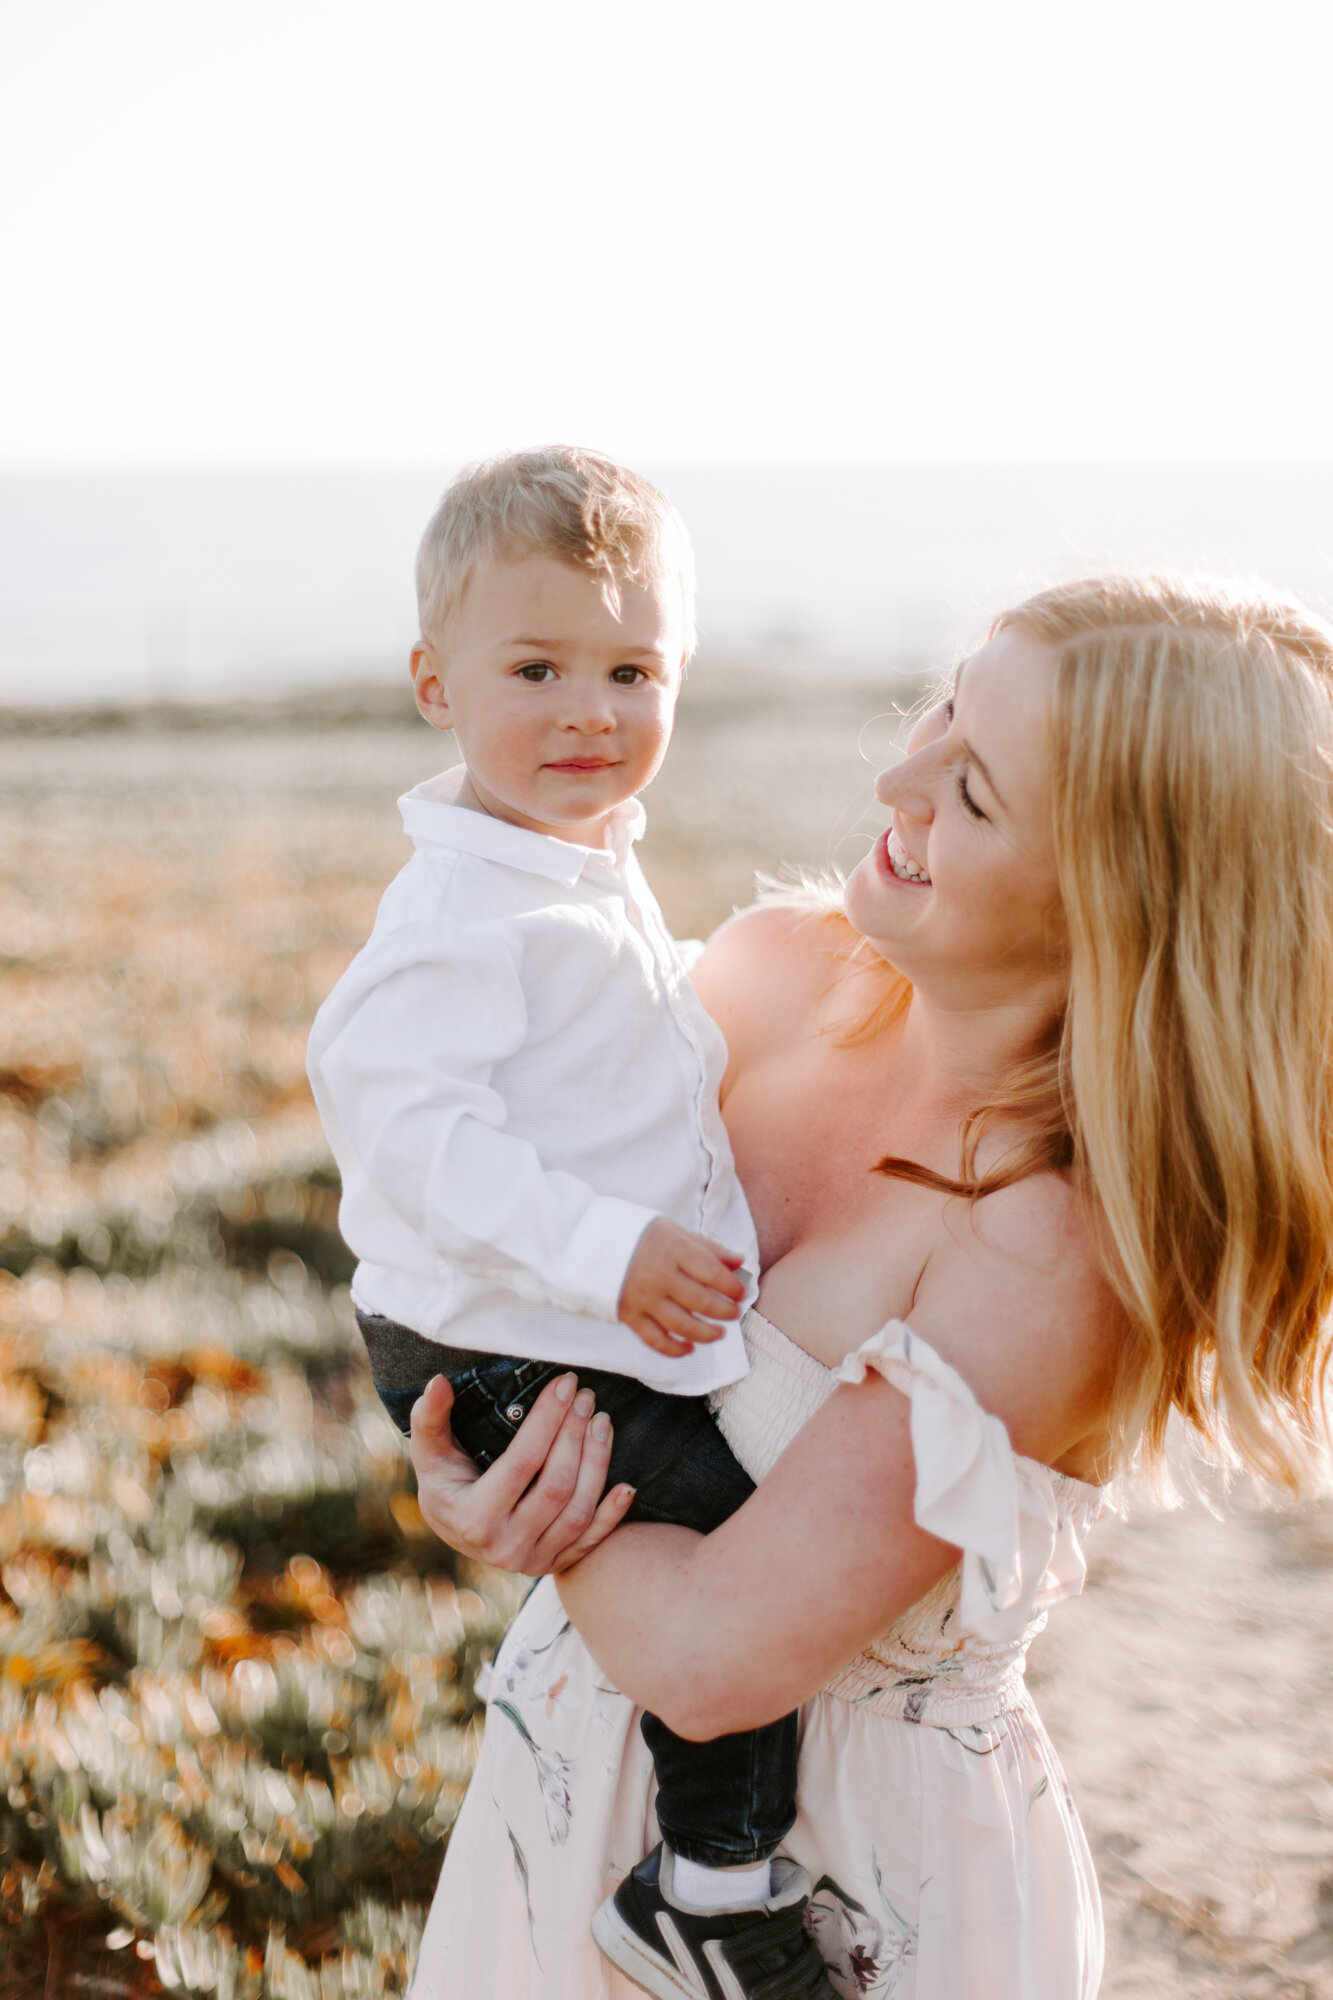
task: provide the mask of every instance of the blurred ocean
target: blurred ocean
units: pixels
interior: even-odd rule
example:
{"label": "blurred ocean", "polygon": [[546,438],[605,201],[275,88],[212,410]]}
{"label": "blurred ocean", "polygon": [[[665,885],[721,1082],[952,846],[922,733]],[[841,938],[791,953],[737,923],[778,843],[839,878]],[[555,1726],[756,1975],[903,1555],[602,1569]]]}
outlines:
{"label": "blurred ocean", "polygon": [[[701,664],[722,674],[735,661],[788,674],[870,675],[879,667],[917,668],[946,661],[1001,603],[1047,579],[1113,560],[1249,571],[1328,606],[1333,602],[1333,464],[917,467],[649,467],[679,504],[695,538],[700,574]],[[0,707],[61,707],[290,694],[398,681],[416,630],[410,572],[416,539],[451,469],[169,474],[0,476]]]}

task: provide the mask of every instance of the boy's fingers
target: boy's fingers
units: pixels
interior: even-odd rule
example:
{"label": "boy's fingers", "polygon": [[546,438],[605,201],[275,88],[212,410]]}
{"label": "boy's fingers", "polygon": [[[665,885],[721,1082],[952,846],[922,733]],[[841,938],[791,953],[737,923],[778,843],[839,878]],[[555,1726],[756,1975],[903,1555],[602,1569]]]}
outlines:
{"label": "boy's fingers", "polygon": [[746,1284],[733,1265],[705,1252],[700,1251],[681,1256],[677,1263],[679,1272],[695,1282],[706,1285],[728,1297],[739,1301],[745,1297]]}
{"label": "boy's fingers", "polygon": [[721,1338],[724,1330],[708,1319],[699,1317],[668,1298],[657,1310],[657,1323],[667,1333],[690,1343],[709,1344]]}
{"label": "boy's fingers", "polygon": [[744,1259],[741,1253],[734,1252],[714,1239],[704,1238],[702,1239],[723,1263],[731,1270],[739,1270],[744,1265]]}
{"label": "boy's fingers", "polygon": [[739,1317],[741,1309],[739,1301],[681,1273],[673,1284],[670,1295],[672,1303],[689,1312],[714,1320],[733,1320]]}
{"label": "boy's fingers", "polygon": [[632,1331],[650,1348],[671,1358],[681,1358],[690,1351],[691,1342],[689,1338],[678,1338],[656,1319],[641,1314],[632,1322]]}

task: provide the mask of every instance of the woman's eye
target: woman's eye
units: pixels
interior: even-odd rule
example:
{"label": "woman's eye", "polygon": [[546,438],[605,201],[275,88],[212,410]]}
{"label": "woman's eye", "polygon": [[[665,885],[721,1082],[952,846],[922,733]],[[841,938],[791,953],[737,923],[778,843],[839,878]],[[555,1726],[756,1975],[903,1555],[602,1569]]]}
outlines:
{"label": "woman's eye", "polygon": [[966,771],[959,771],[957,783],[960,800],[969,814],[979,820],[984,820],[986,816],[973,799],[968,789]]}
{"label": "woman's eye", "polygon": [[636,685],[642,680],[647,678],[645,671],[641,668],[634,666],[621,666],[613,670],[611,677],[614,682],[620,685]]}
{"label": "woman's eye", "polygon": [[519,676],[532,683],[539,683],[544,681],[553,674],[552,667],[544,663],[529,663],[519,667]]}

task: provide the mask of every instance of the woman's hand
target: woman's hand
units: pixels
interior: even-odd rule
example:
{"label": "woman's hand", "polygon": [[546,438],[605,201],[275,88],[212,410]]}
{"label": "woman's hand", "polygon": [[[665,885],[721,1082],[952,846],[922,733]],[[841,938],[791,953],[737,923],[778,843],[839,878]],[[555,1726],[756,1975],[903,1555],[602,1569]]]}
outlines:
{"label": "woman's hand", "polygon": [[411,1410],[411,1453],[417,1476],[419,1505],[428,1524],[447,1544],[470,1558],[533,1577],[565,1570],[598,1545],[619,1524],[635,1493],[623,1484],[601,1498],[611,1451],[612,1429],[605,1413],[591,1418],[595,1402],[590,1391],[577,1391],[577,1377],[569,1373],[548,1384],[504,1453],[485,1473],[453,1442],[449,1420],[454,1393],[445,1377],[435,1377]]}

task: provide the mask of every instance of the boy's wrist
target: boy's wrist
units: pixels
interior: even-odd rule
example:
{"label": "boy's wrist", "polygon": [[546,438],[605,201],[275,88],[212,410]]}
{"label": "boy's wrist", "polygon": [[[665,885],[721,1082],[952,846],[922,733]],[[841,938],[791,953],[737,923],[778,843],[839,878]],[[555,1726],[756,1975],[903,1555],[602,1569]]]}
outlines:
{"label": "boy's wrist", "polygon": [[660,1212],[613,1196],[597,1196],[574,1231],[567,1250],[568,1263],[588,1274],[584,1302],[574,1308],[588,1316],[613,1323],[619,1322],[621,1302],[634,1259],[649,1228],[662,1218]]}

